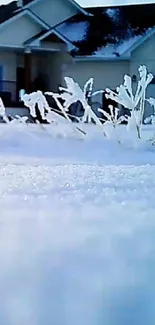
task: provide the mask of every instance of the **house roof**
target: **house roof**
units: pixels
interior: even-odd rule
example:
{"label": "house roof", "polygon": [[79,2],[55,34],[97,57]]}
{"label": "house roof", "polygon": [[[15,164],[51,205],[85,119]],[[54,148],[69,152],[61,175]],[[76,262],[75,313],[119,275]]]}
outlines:
{"label": "house roof", "polygon": [[[20,9],[21,10],[23,9],[18,7],[17,4],[17,0],[15,0],[5,5],[0,5],[0,24],[6,21],[12,17],[18,14]],[[81,12],[83,14],[90,15],[91,13],[86,10],[79,5],[76,1],[72,0],[67,0],[73,3]],[[33,2],[39,0],[23,0],[24,7],[29,5]]]}
{"label": "house roof", "polygon": [[94,15],[92,17],[88,17],[81,15],[74,16],[74,17],[59,26],[60,31],[65,33],[68,38],[76,44],[79,50],[73,53],[75,54],[73,55],[90,58],[90,56],[106,59],[111,59],[130,56],[130,51],[136,46],[137,46],[154,32],[155,32],[155,3],[153,4],[148,4],[128,5],[108,7],[88,8],[86,9]]}
{"label": "house roof", "polygon": [[[87,16],[88,16],[90,15],[91,17],[91,13],[80,6],[76,1],[77,0],[67,0],[74,5],[79,11],[80,12]],[[33,2],[37,2],[41,0],[23,0],[23,5],[27,7],[31,6],[33,3]]]}
{"label": "house roof", "polygon": [[[65,38],[76,45],[76,49],[72,50],[73,55],[81,59],[85,58],[104,59],[118,59],[127,57],[130,55],[130,51],[140,44],[155,31],[155,4],[145,4],[131,5],[91,8],[86,9],[91,15],[85,16],[82,12],[57,26],[54,28]],[[13,1],[7,5],[0,6],[0,24],[17,14],[17,2]],[[36,0],[24,0],[24,4],[26,5],[31,2]],[[75,0],[68,0],[71,1]]]}
{"label": "house roof", "polygon": [[26,41],[24,44],[30,46],[36,45],[36,41],[38,42],[46,40],[47,41],[60,42],[60,41],[64,43],[68,46],[68,50],[72,50],[72,49],[76,48],[75,45],[57,30],[55,28],[51,28],[51,29],[46,31],[42,31],[36,35]]}
{"label": "house roof", "polygon": [[9,19],[15,15],[16,15],[16,14],[15,10],[16,11],[18,7],[17,8],[17,3],[16,1],[12,1],[12,2],[6,5],[1,5],[0,8],[0,24],[4,22]]}

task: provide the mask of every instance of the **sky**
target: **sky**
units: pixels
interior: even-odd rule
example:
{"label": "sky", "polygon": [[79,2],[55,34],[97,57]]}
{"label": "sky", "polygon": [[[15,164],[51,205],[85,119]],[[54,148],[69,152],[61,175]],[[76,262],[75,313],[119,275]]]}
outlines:
{"label": "sky", "polygon": [[[87,6],[85,7],[94,6],[104,6],[117,5],[126,4],[143,3],[154,3],[155,1],[151,0],[75,0],[82,6]],[[11,2],[10,0],[0,0],[0,4],[5,4]]]}
{"label": "sky", "polygon": [[155,1],[151,0],[78,0],[79,4],[83,6],[109,6],[113,5],[130,4],[147,3],[155,3]]}

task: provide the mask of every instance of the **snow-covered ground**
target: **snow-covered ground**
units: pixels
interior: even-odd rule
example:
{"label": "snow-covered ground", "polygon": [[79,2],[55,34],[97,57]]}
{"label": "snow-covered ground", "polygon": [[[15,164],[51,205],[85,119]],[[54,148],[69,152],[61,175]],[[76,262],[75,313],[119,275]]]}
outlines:
{"label": "snow-covered ground", "polygon": [[154,197],[155,179],[155,150],[152,146],[135,146],[132,150],[128,141],[127,146],[121,146],[113,141],[104,140],[102,134],[94,132],[95,128],[89,129],[89,136],[85,141],[76,139],[68,134],[66,139],[61,139],[62,129],[59,135],[53,130],[51,135],[46,131],[34,126],[22,131],[16,126],[1,126],[0,131],[0,325],[7,325],[132,325],[154,325],[155,313],[155,287],[154,283],[155,265],[155,201]]}

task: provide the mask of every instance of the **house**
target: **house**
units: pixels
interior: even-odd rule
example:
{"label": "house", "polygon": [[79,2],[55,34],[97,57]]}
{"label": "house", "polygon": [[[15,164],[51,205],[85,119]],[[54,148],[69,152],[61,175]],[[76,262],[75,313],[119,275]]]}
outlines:
{"label": "house", "polygon": [[[94,90],[101,89],[108,87],[115,89],[123,80],[124,74],[131,74],[134,85],[139,74],[137,70],[140,64],[145,64],[150,72],[155,73],[155,4],[128,5],[120,6],[93,8],[83,8],[74,0],[19,0],[14,1],[7,5],[0,6],[0,95],[3,99],[6,106],[14,107],[21,106],[20,99],[20,90],[23,89],[27,92],[31,92],[38,87],[47,90],[57,91],[59,85],[63,84],[64,76],[72,76],[82,87],[90,77],[94,77]],[[153,79],[152,83],[148,88],[148,96],[155,96],[155,83]],[[99,95],[96,100],[102,103],[102,99]]]}
{"label": "house", "polygon": [[[86,11],[79,6],[74,0],[46,0],[20,1],[15,1],[5,6],[0,6],[0,90],[0,94],[7,106],[15,104],[15,107],[19,100],[20,89],[25,89],[26,92],[30,92],[38,85],[40,76],[42,77],[42,85],[44,81],[44,88],[47,89],[57,90],[58,86],[62,83],[63,69],[66,63],[72,61],[72,58],[69,53],[76,47],[66,36],[61,33],[57,27],[63,22],[77,14],[90,15]],[[36,80],[36,85],[33,84]]]}

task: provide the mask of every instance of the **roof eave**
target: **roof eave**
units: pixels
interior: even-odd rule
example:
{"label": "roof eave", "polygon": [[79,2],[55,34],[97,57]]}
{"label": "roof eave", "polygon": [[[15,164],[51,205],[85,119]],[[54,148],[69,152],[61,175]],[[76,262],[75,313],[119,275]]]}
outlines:
{"label": "roof eave", "polygon": [[147,31],[144,35],[142,35],[139,39],[135,41],[135,43],[130,46],[123,54],[124,55],[131,55],[132,51],[136,50],[139,46],[143,44],[146,40],[155,34],[155,27],[152,28],[148,30]]}
{"label": "roof eave", "polygon": [[[77,47],[69,40],[65,37],[58,31],[54,28],[51,29],[47,31],[42,35],[37,37],[36,39],[31,41],[32,40],[29,40],[24,44],[30,46],[30,47],[32,46],[33,48],[33,44],[34,44],[38,41],[40,44],[40,40],[41,41],[46,37],[53,33],[54,34],[60,38],[65,44],[66,42],[67,47],[71,49],[68,50],[71,51],[77,49]],[[38,47],[39,49],[39,46]]]}
{"label": "roof eave", "polygon": [[46,23],[43,22],[45,21],[40,21],[42,20],[38,18],[40,17],[36,17],[31,11],[27,10],[22,10],[19,12],[18,13],[7,20],[1,23],[0,25],[0,29],[2,29],[4,27],[8,25],[14,21],[15,21],[19,18],[25,15],[27,15],[41,26],[46,29],[48,29],[48,27]]}
{"label": "roof eave", "polygon": [[94,16],[94,15],[90,13],[79,5],[76,1],[72,0],[68,0],[74,5],[75,5],[77,9],[81,11],[84,15],[89,16]]}
{"label": "roof eave", "polygon": [[95,61],[93,62],[97,61],[95,62],[102,61],[128,61],[130,60],[130,56],[129,55],[125,56],[116,57],[100,56],[86,55],[88,56],[75,56],[74,59],[75,62],[90,62]]}
{"label": "roof eave", "polygon": [[[67,0],[70,2],[82,13],[87,16],[92,16],[94,15],[90,13],[79,5],[75,0]],[[33,7],[33,4],[38,2],[41,0],[34,0],[32,1],[26,5],[22,7],[22,9],[26,9],[31,7],[32,5]]]}

